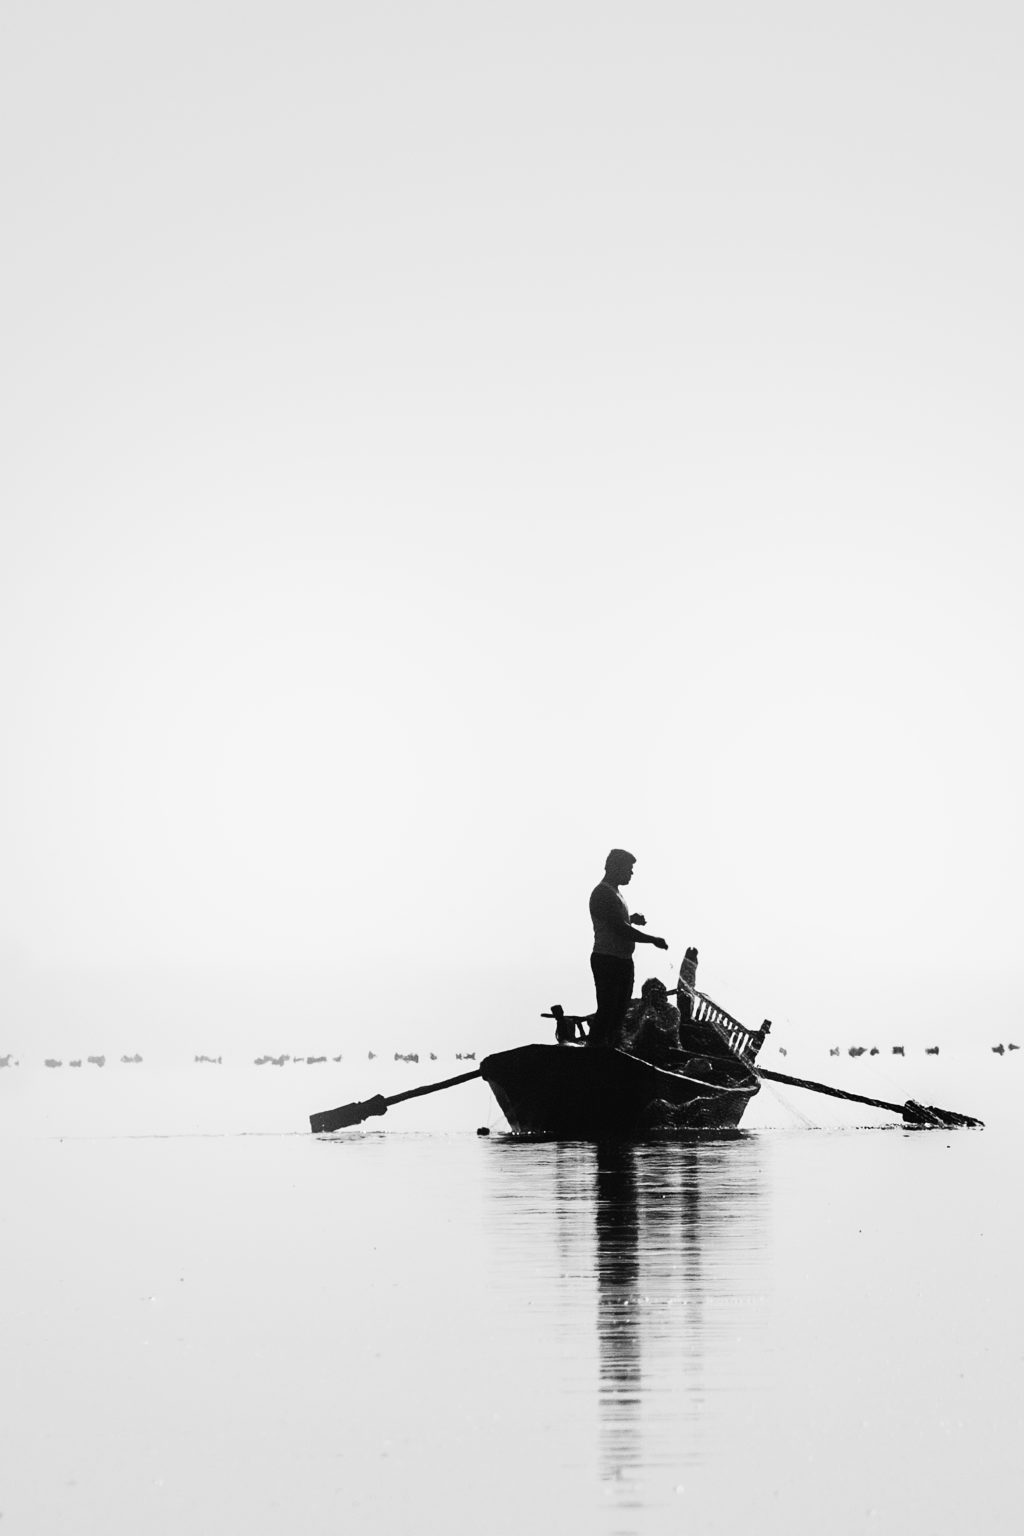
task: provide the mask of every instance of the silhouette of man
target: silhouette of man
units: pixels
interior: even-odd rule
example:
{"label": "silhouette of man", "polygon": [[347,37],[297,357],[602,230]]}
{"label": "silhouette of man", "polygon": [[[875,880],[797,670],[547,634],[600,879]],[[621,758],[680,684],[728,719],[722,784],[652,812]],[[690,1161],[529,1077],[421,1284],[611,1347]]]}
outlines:
{"label": "silhouette of man", "polygon": [[631,998],[634,978],[633,954],[636,943],[650,943],[663,950],[668,948],[666,940],[641,932],[646,920],[642,914],[630,914],[618,888],[630,882],[636,857],[622,849],[613,849],[606,860],[604,877],[590,895],[590,914],[594,928],[594,943],[591,961],[597,1000],[597,1010],[591,1025],[589,1043],[593,1045],[614,1045]]}

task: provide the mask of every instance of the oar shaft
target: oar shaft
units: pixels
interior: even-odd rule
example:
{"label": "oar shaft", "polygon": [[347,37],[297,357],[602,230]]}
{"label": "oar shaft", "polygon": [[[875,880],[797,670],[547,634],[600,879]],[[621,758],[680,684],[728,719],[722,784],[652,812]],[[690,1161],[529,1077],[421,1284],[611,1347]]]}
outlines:
{"label": "oar shaft", "polygon": [[964,1127],[983,1128],[983,1122],[973,1117],[920,1104],[912,1099],[901,1105],[842,1090],[810,1080],[801,1079],[765,1069],[756,1068],[761,1078],[814,1091],[841,1099],[863,1104],[882,1109],[901,1115],[908,1125],[949,1128]]}
{"label": "oar shaft", "polygon": [[775,1082],[807,1089],[838,1098],[888,1110],[901,1115],[905,1106],[842,1090],[815,1081],[805,1080],[759,1067],[755,1069],[760,1077]]}
{"label": "oar shaft", "polygon": [[480,1070],[476,1069],[470,1072],[459,1075],[446,1080],[408,1090],[398,1094],[385,1098],[384,1103],[390,1106],[408,1099],[437,1092],[476,1078],[481,1075]]}

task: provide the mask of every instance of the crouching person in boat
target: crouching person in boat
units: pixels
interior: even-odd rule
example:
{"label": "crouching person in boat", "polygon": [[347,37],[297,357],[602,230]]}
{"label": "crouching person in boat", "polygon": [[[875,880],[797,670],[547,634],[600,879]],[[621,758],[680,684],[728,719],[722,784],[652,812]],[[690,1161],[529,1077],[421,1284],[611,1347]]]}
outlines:
{"label": "crouching person in boat", "polygon": [[612,849],[606,861],[604,878],[591,892],[589,909],[594,931],[594,943],[591,962],[598,1007],[590,1028],[589,1044],[608,1045],[617,1043],[625,1014],[631,1000],[634,977],[633,953],[637,943],[648,943],[664,950],[669,948],[665,939],[644,933],[645,919],[642,914],[630,914],[619,889],[630,882],[636,860],[632,854],[622,849]]}
{"label": "crouching person in boat", "polygon": [[681,1050],[680,1028],[681,1020],[680,1010],[670,1002],[665,984],[657,978],[650,978],[644,982],[639,1000],[630,1004],[621,1028],[620,1041],[621,1048],[654,1065],[665,1067],[676,1064]]}

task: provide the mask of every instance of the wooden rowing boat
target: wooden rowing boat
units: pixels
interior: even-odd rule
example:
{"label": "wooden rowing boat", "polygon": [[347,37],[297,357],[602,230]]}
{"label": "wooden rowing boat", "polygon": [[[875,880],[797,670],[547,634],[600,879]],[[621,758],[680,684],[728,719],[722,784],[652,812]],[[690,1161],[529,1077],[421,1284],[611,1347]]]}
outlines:
{"label": "wooden rowing boat", "polygon": [[593,1046],[570,1038],[569,1026],[579,1022],[555,1008],[557,1044],[532,1044],[484,1057],[479,1068],[514,1133],[589,1140],[669,1132],[735,1130],[761,1082],[753,1063],[768,1030],[750,1031],[702,994],[691,992],[685,997],[681,986],[680,1050],[660,1065],[617,1047]]}
{"label": "wooden rowing boat", "polygon": [[595,1140],[669,1131],[735,1129],[760,1083],[756,1073],[736,1062],[729,1064],[703,1058],[681,1070],[665,1070],[617,1048],[534,1044],[490,1055],[481,1062],[480,1071],[514,1133]]}

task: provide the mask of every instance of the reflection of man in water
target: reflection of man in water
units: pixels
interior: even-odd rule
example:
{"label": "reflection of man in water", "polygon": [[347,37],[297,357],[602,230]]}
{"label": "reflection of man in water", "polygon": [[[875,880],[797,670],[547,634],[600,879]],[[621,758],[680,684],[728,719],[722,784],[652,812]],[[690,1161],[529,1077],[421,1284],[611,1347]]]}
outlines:
{"label": "reflection of man in water", "polygon": [[614,1044],[632,993],[634,975],[633,954],[636,943],[650,943],[663,950],[668,948],[666,940],[641,932],[646,920],[641,914],[630,914],[618,888],[629,883],[635,862],[634,856],[623,849],[612,849],[606,861],[604,879],[594,889],[590,898],[590,912],[595,934],[591,965],[594,977],[597,1001],[597,1011],[590,1030],[589,1043],[596,1045]]}

